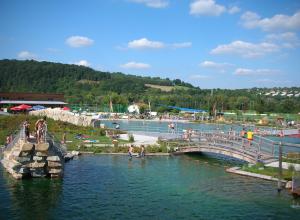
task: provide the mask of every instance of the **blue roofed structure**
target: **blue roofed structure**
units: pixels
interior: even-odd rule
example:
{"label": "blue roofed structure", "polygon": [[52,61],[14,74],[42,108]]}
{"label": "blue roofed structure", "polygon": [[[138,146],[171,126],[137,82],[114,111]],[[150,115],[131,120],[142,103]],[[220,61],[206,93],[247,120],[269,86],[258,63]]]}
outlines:
{"label": "blue roofed structure", "polygon": [[185,108],[181,107],[173,106],[167,106],[168,108],[175,109],[179,110],[183,112],[194,113],[206,113],[207,111],[200,109]]}

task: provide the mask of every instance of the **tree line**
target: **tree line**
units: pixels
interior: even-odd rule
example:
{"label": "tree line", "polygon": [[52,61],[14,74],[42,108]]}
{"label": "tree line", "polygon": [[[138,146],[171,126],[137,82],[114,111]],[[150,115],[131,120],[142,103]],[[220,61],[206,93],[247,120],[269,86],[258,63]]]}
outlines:
{"label": "tree line", "polygon": [[[0,92],[28,92],[51,93],[65,93],[65,101],[71,104],[104,105],[108,105],[110,101],[123,105],[128,105],[134,102],[146,105],[151,102],[155,111],[166,111],[170,110],[167,106],[176,106],[208,110],[212,112],[220,111],[219,112],[231,110],[235,111],[239,110],[244,111],[252,110],[261,113],[269,112],[290,113],[298,113],[300,110],[300,97],[271,96],[265,96],[265,91],[270,90],[266,88],[238,89],[233,90],[227,89],[203,89],[194,86],[179,79],[164,79],[157,77],[145,77],[133,75],[128,75],[118,72],[111,73],[94,70],[88,67],[57,63],[48,62],[9,60],[0,60]],[[150,84],[162,86],[170,86],[174,89],[170,91],[145,86],[145,84]],[[300,90],[299,88],[292,88],[292,90]]]}

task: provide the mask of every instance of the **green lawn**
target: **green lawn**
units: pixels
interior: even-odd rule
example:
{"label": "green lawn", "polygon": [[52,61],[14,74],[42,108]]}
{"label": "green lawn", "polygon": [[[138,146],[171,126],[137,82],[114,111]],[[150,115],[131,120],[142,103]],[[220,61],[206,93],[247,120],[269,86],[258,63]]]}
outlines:
{"label": "green lawn", "polygon": [[[244,165],[241,169],[241,170],[253,173],[256,173],[271,176],[277,178],[279,177],[279,168],[270,167],[266,167],[262,164],[261,163],[257,163],[257,164],[252,166]],[[282,176],[283,179],[287,180],[291,180],[293,175],[299,175],[300,173],[300,172],[296,172],[292,169],[288,169],[288,170],[283,169]]]}
{"label": "green lawn", "polygon": [[[68,150],[73,150],[84,144],[84,140],[90,139],[91,140],[98,140],[98,144],[112,144],[111,138],[105,136],[105,129],[98,128],[77,126],[69,123],[59,121],[55,121],[51,119],[47,118],[48,131],[54,136],[56,140],[60,142],[62,139],[63,133],[66,132],[66,140],[72,142],[68,142],[67,145]],[[1,126],[0,135],[0,145],[4,145],[6,138],[6,136],[10,134],[18,131],[21,124],[28,118],[30,125],[30,131],[34,131],[34,124],[39,118],[34,116],[30,116],[22,114],[11,116],[0,116],[0,128]],[[84,135],[89,137],[85,139],[78,139],[74,137],[79,134]],[[119,144],[128,143],[128,141],[124,140],[119,140]]]}
{"label": "green lawn", "polygon": [[[77,150],[89,152],[100,153],[117,153],[121,152],[126,153],[128,152],[128,147],[124,145],[129,143],[129,141],[119,139],[117,148],[112,146],[112,139],[104,135],[106,134],[105,129],[98,128],[77,126],[69,123],[59,121],[55,121],[49,118],[47,118],[48,131],[54,136],[57,142],[61,142],[64,132],[66,132],[66,145],[68,150]],[[11,116],[0,116],[0,145],[4,145],[6,137],[10,133],[18,131],[21,124],[28,118],[30,125],[30,131],[34,131],[34,124],[39,118],[34,116],[30,116],[22,114]],[[145,148],[146,153],[156,153],[161,152],[165,153],[173,150],[168,148],[162,144],[162,146],[149,146]],[[99,142],[93,143],[85,143],[84,140],[96,140]],[[75,138],[79,134],[89,137],[82,139]],[[134,147],[134,152],[138,153],[140,149],[138,147]],[[116,132],[123,132],[121,131],[113,131]]]}

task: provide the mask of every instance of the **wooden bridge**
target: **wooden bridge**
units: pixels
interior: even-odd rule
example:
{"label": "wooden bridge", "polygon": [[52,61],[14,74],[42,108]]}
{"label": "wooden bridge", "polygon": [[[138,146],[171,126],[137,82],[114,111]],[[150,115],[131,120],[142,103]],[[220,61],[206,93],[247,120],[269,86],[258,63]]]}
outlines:
{"label": "wooden bridge", "polygon": [[191,134],[184,134],[178,138],[166,140],[168,146],[171,146],[175,148],[177,154],[183,153],[194,152],[199,152],[220,154],[226,156],[234,158],[251,163],[261,162],[266,164],[271,162],[278,161],[280,152],[281,150],[284,157],[290,152],[300,151],[300,145],[281,142],[277,142],[261,136],[255,136],[253,141],[249,141],[245,138],[241,137],[233,132],[212,131],[212,132],[193,131]]}

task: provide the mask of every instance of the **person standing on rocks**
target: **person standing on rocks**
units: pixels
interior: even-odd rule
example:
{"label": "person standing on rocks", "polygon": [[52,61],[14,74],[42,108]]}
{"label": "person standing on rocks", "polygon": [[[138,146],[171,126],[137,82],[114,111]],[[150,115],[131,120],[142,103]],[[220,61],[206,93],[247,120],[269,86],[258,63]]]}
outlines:
{"label": "person standing on rocks", "polygon": [[46,134],[45,135],[46,129],[46,123],[45,118],[46,120],[45,116],[43,119],[39,119],[35,124],[36,133],[37,143],[41,143],[43,138],[44,138]]}

